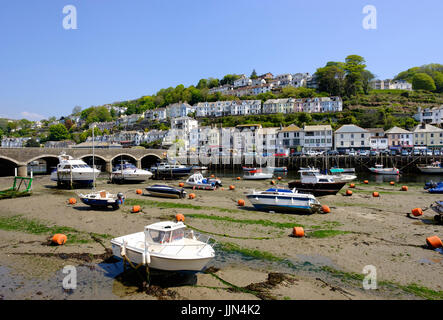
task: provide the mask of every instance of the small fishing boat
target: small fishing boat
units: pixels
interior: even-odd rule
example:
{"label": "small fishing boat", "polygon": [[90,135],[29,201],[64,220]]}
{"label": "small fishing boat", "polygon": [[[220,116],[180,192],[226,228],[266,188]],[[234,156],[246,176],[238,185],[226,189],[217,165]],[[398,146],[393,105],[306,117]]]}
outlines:
{"label": "small fishing boat", "polygon": [[185,183],[188,186],[193,188],[209,190],[214,190],[218,187],[223,185],[220,179],[210,178],[204,178],[202,174],[200,173],[195,173],[188,178]]}
{"label": "small fishing boat", "polygon": [[312,213],[318,211],[321,206],[319,202],[314,195],[310,194],[299,193],[296,189],[291,190],[274,188],[270,188],[265,191],[256,191],[254,190],[250,193],[246,195],[248,199],[256,209],[260,210],[281,212],[308,213]]}
{"label": "small fishing boat", "polygon": [[117,210],[121,204],[123,204],[125,200],[125,196],[121,193],[116,194],[112,194],[104,190],[99,191],[94,191],[90,193],[84,194],[79,194],[80,200],[85,204],[90,206],[94,208],[105,208],[111,205],[113,209]]}
{"label": "small fishing boat", "polygon": [[429,193],[434,194],[443,194],[443,183],[438,183],[438,184],[434,186],[430,186],[427,190]]}
{"label": "small fishing boat", "polygon": [[51,180],[56,181],[58,185],[69,183],[78,184],[83,184],[90,185],[95,179],[99,175],[100,171],[94,167],[93,169],[88,165],[81,159],[75,159],[71,156],[63,153],[58,156],[59,160],[59,164],[57,165],[56,169],[51,172]]}
{"label": "small fishing boat", "polygon": [[245,171],[242,179],[249,180],[260,180],[269,179],[273,177],[273,173],[264,173],[261,169],[258,169],[254,170]]}
{"label": "small fishing boat", "polygon": [[382,164],[376,164],[375,167],[368,168],[372,173],[386,175],[399,175],[399,173],[400,173],[398,169],[394,167],[395,168],[384,168]]}
{"label": "small fishing boat", "polygon": [[134,264],[141,264],[146,265],[152,269],[168,271],[186,271],[197,272],[202,270],[215,256],[215,252],[210,243],[211,238],[209,237],[187,229],[183,222],[174,222],[164,221],[145,226],[144,231],[127,235],[112,239],[111,242],[113,255],[119,258],[125,257]]}
{"label": "small fishing boat", "polygon": [[417,167],[422,173],[429,174],[439,174],[443,173],[443,168],[440,162],[439,161],[435,161],[429,165],[417,165]]}
{"label": "small fishing boat", "polygon": [[357,176],[352,174],[346,174],[344,171],[344,169],[338,168],[332,168],[328,171],[330,171],[330,175],[334,178],[335,181],[340,181],[349,182],[354,180],[357,179]]}
{"label": "small fishing boat", "polygon": [[150,194],[150,195],[159,197],[170,198],[185,198],[186,196],[186,192],[182,187],[181,189],[173,187],[166,185],[157,185],[157,184],[145,188]]}
{"label": "small fishing boat", "polygon": [[153,174],[149,171],[137,168],[136,166],[129,162],[123,162],[125,163],[117,164],[111,174],[111,181],[119,183],[129,182],[138,183],[143,182],[151,177]]}
{"label": "small fishing boat", "polygon": [[342,181],[336,181],[333,176],[321,174],[318,169],[310,168],[302,168],[298,171],[300,174],[300,180],[296,180],[290,181],[288,185],[290,190],[294,188],[300,192],[313,194],[314,196],[335,195],[338,191],[342,189],[346,182]]}

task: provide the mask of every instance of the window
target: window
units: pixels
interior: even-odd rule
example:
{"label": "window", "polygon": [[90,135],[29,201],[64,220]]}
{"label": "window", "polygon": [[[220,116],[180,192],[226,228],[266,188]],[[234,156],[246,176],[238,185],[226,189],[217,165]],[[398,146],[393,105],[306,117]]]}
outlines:
{"label": "window", "polygon": [[361,146],[364,146],[364,141],[361,141]]}
{"label": "window", "polygon": [[361,137],[362,138],[364,138],[364,134],[362,132]]}
{"label": "window", "polygon": [[341,140],[341,146],[345,145],[344,144],[343,140],[342,142]]}

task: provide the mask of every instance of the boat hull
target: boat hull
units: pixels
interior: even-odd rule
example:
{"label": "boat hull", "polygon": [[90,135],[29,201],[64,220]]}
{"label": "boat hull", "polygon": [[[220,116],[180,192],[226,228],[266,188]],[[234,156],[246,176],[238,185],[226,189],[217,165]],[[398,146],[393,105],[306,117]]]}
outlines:
{"label": "boat hull", "polygon": [[244,175],[243,178],[245,180],[260,180],[271,179],[273,176],[273,174],[269,174],[264,173],[257,175]]}
{"label": "boat hull", "polygon": [[153,196],[167,198],[184,198],[186,194],[187,193],[183,190],[176,189],[172,188],[165,188],[157,187],[151,186],[153,187],[146,187],[146,190]]}
{"label": "boat hull", "polygon": [[289,197],[286,201],[280,197],[276,202],[275,197],[265,197],[258,195],[248,195],[247,198],[257,210],[266,211],[272,211],[286,213],[300,213],[311,214],[318,210],[318,206],[311,204],[306,200],[297,200],[293,201]]}
{"label": "boat hull", "polygon": [[342,189],[346,182],[321,183],[303,183],[298,180],[292,181],[288,184],[290,190],[294,188],[301,193],[310,193],[316,196],[334,195],[338,193]]}
{"label": "boat hull", "polygon": [[443,168],[437,167],[418,167],[418,168],[422,173],[429,174],[443,174]]}
{"label": "boat hull", "polygon": [[[93,182],[94,178],[94,173],[92,172],[73,172],[72,175],[72,181],[73,183],[84,184],[90,184]],[[55,171],[51,173],[51,180],[54,181],[64,183],[70,183],[71,181],[71,174],[67,172],[60,172],[58,176],[56,171]],[[97,171],[95,174],[96,179],[99,174]]]}
{"label": "boat hull", "polygon": [[370,171],[375,174],[386,175],[399,175],[399,170],[397,169],[385,169],[369,168]]}
{"label": "boat hull", "polygon": [[[175,259],[172,257],[163,257],[150,253],[151,262],[148,264],[149,268],[166,271],[189,271],[198,272],[202,270],[214,257],[207,257],[188,259]],[[130,260],[133,264],[141,264],[142,262],[143,256],[141,252],[128,248],[126,248],[126,255]],[[113,255],[122,259],[121,252],[121,246],[117,244],[112,243],[112,247]]]}

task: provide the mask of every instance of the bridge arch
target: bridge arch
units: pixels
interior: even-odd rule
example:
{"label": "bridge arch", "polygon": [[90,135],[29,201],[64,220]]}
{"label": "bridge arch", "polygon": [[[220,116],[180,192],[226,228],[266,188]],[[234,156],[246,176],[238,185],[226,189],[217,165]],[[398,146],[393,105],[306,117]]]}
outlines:
{"label": "bridge arch", "polygon": [[18,162],[15,160],[11,158],[1,155],[0,156],[0,168],[2,168],[0,171],[0,176],[14,176],[15,172],[15,168],[19,166]]}
{"label": "bridge arch", "polygon": [[151,153],[144,155],[140,158],[141,168],[149,170],[151,166],[155,165],[157,163],[161,160],[161,157],[155,154]]}
{"label": "bridge arch", "polygon": [[[106,170],[106,164],[108,160],[104,157],[100,155],[94,154],[94,163],[97,169],[98,169],[102,172],[105,172]],[[93,163],[93,156],[92,154],[88,154],[86,155],[82,155],[81,158],[82,160],[92,167]]]}
{"label": "bridge arch", "polygon": [[59,162],[59,159],[57,155],[49,154],[42,154],[27,160],[27,165],[32,164],[30,163],[39,160],[44,160],[45,162],[44,172],[47,174],[50,174],[53,169],[56,168]]}
{"label": "bridge arch", "polygon": [[127,161],[135,165],[137,165],[137,158],[134,156],[130,154],[126,153],[121,153],[112,157],[111,160],[112,167],[113,167],[121,162],[119,161]]}

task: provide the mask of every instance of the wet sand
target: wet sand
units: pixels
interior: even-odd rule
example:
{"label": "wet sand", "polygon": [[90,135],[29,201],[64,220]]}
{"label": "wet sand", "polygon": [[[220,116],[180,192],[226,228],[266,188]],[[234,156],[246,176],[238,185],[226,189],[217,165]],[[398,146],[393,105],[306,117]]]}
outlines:
{"label": "wet sand", "polygon": [[[167,199],[148,196],[145,187],[160,181],[150,180],[145,184],[125,185],[108,184],[106,179],[99,179],[97,188],[125,194],[130,204],[133,199],[141,201],[142,212],[135,214],[130,212],[131,206],[126,204],[116,211],[96,211],[81,203],[76,193],[86,190],[58,190],[48,176],[37,176],[34,180],[32,197],[0,200],[0,217],[3,221],[0,230],[0,298],[9,299],[274,299],[421,299],[427,297],[404,289],[413,284],[438,292],[442,291],[443,281],[441,275],[443,255],[439,252],[423,248],[426,237],[436,235],[443,239],[443,226],[433,224],[433,210],[427,210],[421,218],[407,217],[406,213],[417,207],[425,208],[441,197],[425,193],[421,185],[410,185],[407,192],[400,191],[400,185],[392,186],[386,183],[364,185],[358,182],[351,197],[342,196],[347,186],[337,195],[318,198],[321,203],[331,208],[331,213],[306,215],[283,214],[255,211],[244,195],[252,189],[263,189],[270,187],[270,181],[250,181],[222,178],[223,189],[212,191],[186,189],[196,194],[196,199]],[[208,265],[215,267],[212,273],[198,273],[183,280],[154,278],[153,290],[139,292],[137,281],[128,281],[122,273],[122,264],[109,258],[105,248],[110,248],[110,238],[141,231],[145,225],[162,220],[171,220],[176,213],[183,213],[189,226],[212,236],[220,246],[216,251],[217,257]],[[46,227],[61,226],[73,228],[77,239],[62,246],[47,246],[48,232],[38,233],[35,228],[16,226],[19,219],[36,220]],[[63,269],[67,265],[78,266],[80,288],[67,293],[62,289]],[[376,266],[378,290],[364,290],[362,285],[363,269],[367,265]],[[282,227],[283,223],[303,225],[307,236],[303,238],[291,238],[291,227]],[[201,206],[197,208],[166,207],[161,202]],[[0,190],[12,186],[12,178],[0,178]],[[15,215],[20,215],[13,228],[7,222]],[[95,241],[88,233],[107,235]],[[69,197],[77,197],[77,205],[68,205]],[[246,207],[237,207],[237,199],[245,199]],[[380,198],[372,198],[372,191],[379,191]],[[136,195],[135,189],[144,189],[144,195]],[[278,281],[273,281],[275,272],[282,276]],[[278,183],[287,188],[288,178]],[[178,187],[179,180],[165,183]],[[235,250],[223,250],[227,245]],[[231,184],[235,186],[235,190],[228,190]]]}

